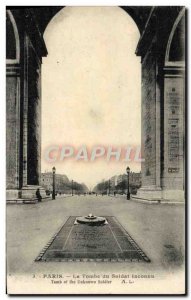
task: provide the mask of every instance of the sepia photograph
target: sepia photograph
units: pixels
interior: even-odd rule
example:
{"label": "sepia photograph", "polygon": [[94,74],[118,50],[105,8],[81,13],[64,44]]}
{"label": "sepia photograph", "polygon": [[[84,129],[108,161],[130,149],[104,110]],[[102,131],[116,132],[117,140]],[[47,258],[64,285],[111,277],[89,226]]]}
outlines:
{"label": "sepia photograph", "polygon": [[6,26],[6,294],[11,295],[186,295],[186,208],[187,204],[186,181],[186,150],[187,136],[186,127],[187,105],[186,93],[187,69],[187,8],[183,6],[17,6],[5,6]]}

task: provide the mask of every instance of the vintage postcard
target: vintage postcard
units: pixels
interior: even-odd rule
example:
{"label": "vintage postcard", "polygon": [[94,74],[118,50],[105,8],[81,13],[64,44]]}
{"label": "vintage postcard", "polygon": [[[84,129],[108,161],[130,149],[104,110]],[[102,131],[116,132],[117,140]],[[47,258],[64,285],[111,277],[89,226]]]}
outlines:
{"label": "vintage postcard", "polygon": [[6,198],[6,262],[7,266],[6,283],[7,293],[11,295],[26,294],[100,295],[163,294],[182,295],[186,293],[185,207],[186,203],[185,188],[186,102],[186,8],[181,6],[6,6]]}

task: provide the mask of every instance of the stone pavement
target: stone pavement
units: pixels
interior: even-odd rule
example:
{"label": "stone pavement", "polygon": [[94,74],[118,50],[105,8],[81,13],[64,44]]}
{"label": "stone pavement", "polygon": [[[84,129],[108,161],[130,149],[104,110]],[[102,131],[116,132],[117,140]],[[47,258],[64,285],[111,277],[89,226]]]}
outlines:
{"label": "stone pavement", "polygon": [[[93,273],[107,272],[111,273],[138,272],[154,274],[159,274],[164,278],[165,274],[179,274],[184,268],[184,205],[172,205],[164,204],[152,205],[125,200],[124,197],[115,197],[87,195],[89,196],[58,197],[56,200],[51,200],[35,204],[7,205],[7,273],[9,278],[20,275],[24,275],[55,273],[62,273],[73,274],[73,272],[88,273],[95,272]],[[61,262],[34,262],[35,258],[59,228],[62,226],[69,216],[86,215],[90,213],[97,215],[115,216],[127,231],[151,260],[151,263],[138,262],[116,263],[111,262],[107,263],[102,262],[98,263],[69,262],[65,263]]]}

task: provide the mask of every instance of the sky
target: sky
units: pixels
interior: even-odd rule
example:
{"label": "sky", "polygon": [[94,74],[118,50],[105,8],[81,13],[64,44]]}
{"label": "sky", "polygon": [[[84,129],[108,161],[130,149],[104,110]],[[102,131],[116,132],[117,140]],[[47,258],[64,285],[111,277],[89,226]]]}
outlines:
{"label": "sky", "polygon": [[[140,172],[140,162],[128,162],[112,160],[107,161],[106,157],[98,158],[93,161],[89,159],[95,146],[104,147],[106,154],[109,146],[115,149],[128,146],[140,146],[141,140],[141,68],[140,57],[134,55],[139,38],[139,31],[132,18],[119,7],[65,7],[52,19],[45,30],[44,37],[48,52],[47,58],[43,58],[42,73],[42,157],[41,168],[42,172],[51,170],[54,165],[58,174],[66,174],[69,178],[85,184],[90,188],[94,187],[96,183],[104,179],[106,180],[114,175],[123,174],[128,163],[132,171]],[[65,146],[69,146],[75,152],[71,158],[60,159],[60,151]],[[83,154],[78,161],[76,156],[81,146],[88,149],[88,161],[83,159]],[[48,161],[47,156],[48,150],[55,146],[60,148],[50,153],[50,157],[56,158],[53,162]]]}

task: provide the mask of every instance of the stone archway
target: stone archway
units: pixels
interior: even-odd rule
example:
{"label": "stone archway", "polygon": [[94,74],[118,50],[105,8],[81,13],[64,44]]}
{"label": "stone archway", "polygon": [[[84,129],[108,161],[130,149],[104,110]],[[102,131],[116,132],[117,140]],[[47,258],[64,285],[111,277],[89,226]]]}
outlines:
{"label": "stone archway", "polygon": [[164,198],[172,197],[175,199],[184,199],[184,184],[185,165],[184,167],[185,159],[185,139],[184,135],[185,129],[185,56],[185,9],[183,8],[178,15],[171,31],[168,42],[165,56],[164,75],[164,160],[162,178],[162,187],[164,191]]}
{"label": "stone archway", "polygon": [[[177,202],[184,200],[184,143],[183,139],[184,129],[183,120],[185,113],[183,108],[185,100],[184,93],[185,59],[182,53],[181,60],[173,62],[169,60],[172,48],[172,41],[178,24],[181,18],[185,18],[185,9],[183,8],[178,11],[173,11],[173,18],[166,28],[166,33],[161,34],[159,29],[153,37],[153,40],[142,62],[142,81],[143,85],[142,96],[142,147],[145,159],[145,163],[142,166],[142,187],[138,194],[138,198],[148,200],[152,202],[161,201],[173,201]],[[177,42],[180,48],[180,40],[185,40],[185,25],[183,21],[179,33],[183,36],[178,38]],[[177,130],[170,130],[175,126],[174,122],[178,121]],[[161,18],[160,14],[157,16],[157,10],[155,17],[157,21]],[[176,107],[176,112],[172,111],[172,106]],[[177,56],[181,51],[177,48]],[[184,54],[185,49],[180,49]]]}
{"label": "stone archway", "polygon": [[[137,46],[136,54],[142,57],[142,148],[145,161],[142,165],[142,187],[137,195],[138,199],[152,201],[173,200],[177,194],[179,199],[184,198],[183,169],[175,166],[169,166],[169,145],[173,136],[167,128],[168,117],[165,112],[169,105],[168,86],[180,79],[174,79],[174,72],[176,78],[184,78],[184,67],[174,66],[170,67],[165,63],[166,49],[172,31],[179,15],[182,11],[183,7],[122,7],[134,20],[140,30],[141,36]],[[62,7],[16,8],[7,7],[13,16],[18,29],[20,41],[20,61],[11,65],[7,61],[7,127],[12,123],[14,130],[7,132],[8,142],[7,150],[8,154],[7,164],[8,170],[7,200],[25,199],[32,202],[35,197],[35,191],[39,184],[40,166],[39,154],[41,125],[39,112],[41,111],[40,74],[42,57],[48,55],[43,38],[43,32],[51,19]],[[182,90],[178,92],[179,103],[184,103],[184,79],[182,85]],[[180,185],[173,184],[176,176],[175,168],[179,169]],[[178,152],[179,163],[184,166],[184,157]],[[183,136],[184,126],[178,126],[179,133]],[[184,110],[181,110],[181,118],[184,119]],[[35,115],[35,119],[30,116],[30,112]],[[176,188],[176,192],[172,196],[172,191]],[[32,149],[36,142],[35,151]],[[30,89],[36,91],[31,94]],[[184,148],[184,141],[180,147]],[[35,158],[35,165],[31,164]],[[171,173],[166,171],[171,168]]]}
{"label": "stone archway", "polygon": [[10,192],[10,197],[15,197],[18,193],[19,188],[20,190],[20,179],[18,175],[20,167],[19,157],[20,145],[20,126],[18,118],[20,114],[20,105],[19,101],[20,95],[20,81],[19,74],[20,52],[20,42],[18,30],[14,17],[11,11],[9,9],[6,13],[6,29],[7,37],[10,37],[7,41],[6,62],[6,109],[7,117],[6,122],[7,134],[6,145],[7,153],[6,170],[7,176],[6,187]]}

